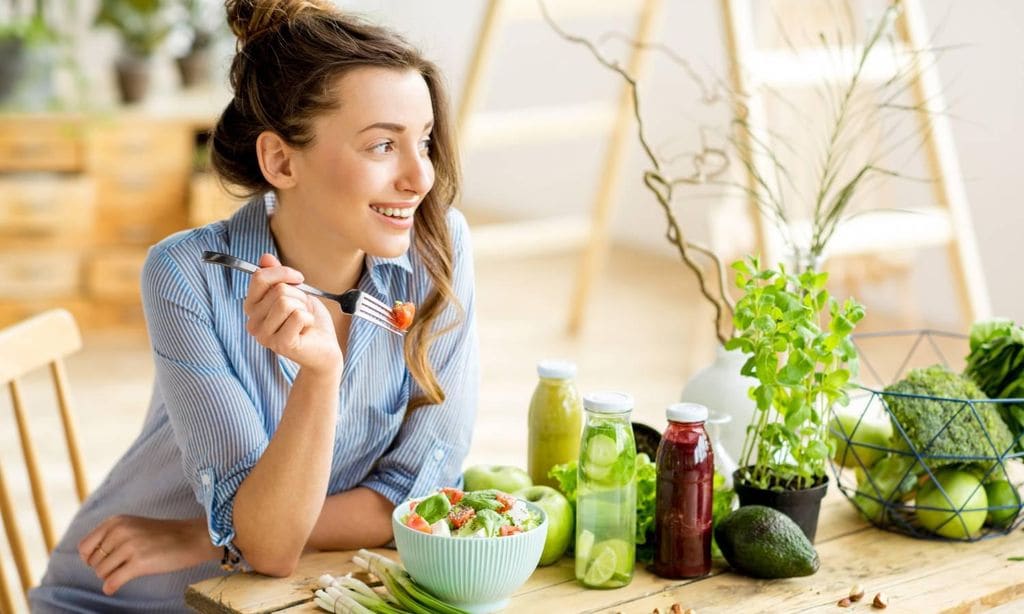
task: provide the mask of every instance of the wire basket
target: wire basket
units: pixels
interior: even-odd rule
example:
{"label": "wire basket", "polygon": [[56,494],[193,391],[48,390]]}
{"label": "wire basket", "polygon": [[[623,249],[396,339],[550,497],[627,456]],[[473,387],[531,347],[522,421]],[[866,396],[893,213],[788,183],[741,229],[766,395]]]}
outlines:
{"label": "wire basket", "polygon": [[[879,528],[919,538],[961,541],[975,541],[1009,533],[1024,524],[1020,495],[1024,479],[1024,453],[1015,441],[1007,449],[995,444],[985,422],[993,423],[992,412],[999,413],[1001,405],[1024,404],[1024,399],[976,399],[948,398],[883,391],[886,386],[902,379],[911,369],[939,364],[961,374],[968,351],[968,336],[931,330],[918,330],[855,335],[853,339],[859,354],[861,382],[851,397],[850,405],[830,422],[830,433],[838,447],[831,464],[839,489],[869,522]],[[928,411],[938,413],[940,426],[920,448],[912,442],[907,425],[901,424],[890,407],[891,403],[926,402]],[[971,436],[977,454],[959,455],[934,451],[943,434],[950,438]],[[952,475],[953,471],[968,473],[975,479]],[[886,420],[892,427],[891,434],[883,436]],[[939,473],[951,493],[936,477]]]}

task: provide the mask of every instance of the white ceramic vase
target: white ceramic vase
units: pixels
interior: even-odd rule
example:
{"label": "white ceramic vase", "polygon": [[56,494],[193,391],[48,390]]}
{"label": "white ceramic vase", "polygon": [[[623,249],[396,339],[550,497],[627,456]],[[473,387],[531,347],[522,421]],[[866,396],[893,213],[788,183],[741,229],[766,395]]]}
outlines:
{"label": "white ceramic vase", "polygon": [[739,350],[726,351],[722,346],[717,346],[715,361],[695,374],[684,386],[680,401],[697,403],[707,406],[712,416],[710,420],[718,432],[718,441],[725,452],[724,456],[716,449],[716,466],[719,472],[729,477],[739,459],[747,428],[756,409],[756,403],[748,397],[748,390],[759,382],[755,378],[741,375],[740,371],[748,356]]}

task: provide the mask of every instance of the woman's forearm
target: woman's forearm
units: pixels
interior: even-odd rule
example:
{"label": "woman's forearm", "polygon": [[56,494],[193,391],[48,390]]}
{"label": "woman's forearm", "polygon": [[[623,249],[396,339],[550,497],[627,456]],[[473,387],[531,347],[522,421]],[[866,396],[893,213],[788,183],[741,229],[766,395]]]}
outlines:
{"label": "woman's forearm", "polygon": [[351,490],[327,497],[323,504],[322,510],[308,541],[310,547],[320,550],[348,550],[383,546],[392,540],[391,514],[395,507],[387,498],[373,490],[365,487],[358,487]]}
{"label": "woman's forearm", "polygon": [[294,569],[324,505],[333,454],[341,372],[340,368],[330,372],[317,372],[301,369],[295,380],[280,422],[264,453],[239,488],[235,499],[233,520],[236,532],[235,543],[254,570],[268,575],[281,576],[289,575]]}

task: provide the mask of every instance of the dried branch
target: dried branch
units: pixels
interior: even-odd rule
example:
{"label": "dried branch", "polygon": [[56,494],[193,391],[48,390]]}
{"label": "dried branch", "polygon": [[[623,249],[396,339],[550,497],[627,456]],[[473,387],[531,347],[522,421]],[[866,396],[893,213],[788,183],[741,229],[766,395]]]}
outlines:
{"label": "dried branch", "polygon": [[[671,177],[664,170],[665,164],[654,152],[646,135],[636,79],[616,61],[607,58],[595,43],[583,37],[570,34],[561,28],[550,15],[543,0],[537,0],[545,21],[564,40],[584,46],[601,65],[619,75],[629,88],[637,127],[637,136],[643,151],[653,168],[645,172],[643,178],[644,184],[655,197],[665,214],[667,227],[665,236],[676,249],[683,262],[697,276],[700,292],[715,308],[714,324],[717,338],[724,344],[732,334],[724,332],[731,329],[734,304],[728,293],[724,266],[719,256],[710,249],[688,240],[677,219],[672,207],[676,185],[706,183],[709,177],[718,177],[727,171],[729,159],[724,150],[710,147],[704,141],[702,150],[692,155],[693,173],[685,177]],[[705,270],[694,257],[694,251],[710,259],[716,272],[717,288],[710,284]],[[703,88],[705,99],[716,99],[709,89]],[[691,76],[700,81],[695,72],[686,64]],[[644,43],[630,42],[635,46],[648,46]]]}

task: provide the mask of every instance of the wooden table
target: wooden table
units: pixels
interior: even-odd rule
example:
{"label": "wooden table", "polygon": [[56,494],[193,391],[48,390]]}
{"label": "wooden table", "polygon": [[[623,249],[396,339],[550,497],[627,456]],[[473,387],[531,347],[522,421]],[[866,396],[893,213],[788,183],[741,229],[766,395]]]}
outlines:
{"label": "wooden table", "polygon": [[[887,612],[975,612],[995,607],[1002,612],[1024,611],[1024,602],[1011,604],[1014,600],[1024,600],[1024,562],[1010,561],[1008,557],[1024,556],[1024,531],[975,543],[955,543],[915,539],[875,529],[862,520],[834,487],[824,501],[816,546],[823,564],[814,576],[782,580],[753,580],[716,566],[711,576],[696,580],[666,580],[639,569],[630,585],[616,590],[587,590],[575,582],[571,558],[552,566],[539,568],[514,596],[506,612],[523,613],[621,612],[650,614],[657,607],[664,614],[676,602],[701,614],[708,612],[794,612],[812,610],[833,612],[874,611],[869,604],[876,592],[885,592],[891,601]],[[188,588],[185,603],[203,613],[320,612],[312,602],[312,592],[321,573],[337,575],[353,570],[352,552],[321,552],[304,555],[295,574],[279,580],[252,574],[239,574],[200,582]],[[861,584],[866,592],[865,599],[846,611],[835,606],[854,584]],[[395,551],[380,550],[395,559]]]}

